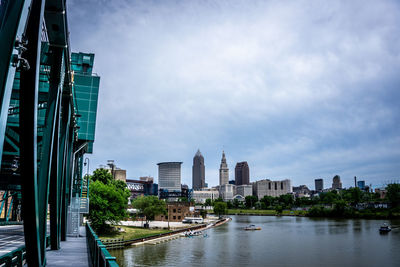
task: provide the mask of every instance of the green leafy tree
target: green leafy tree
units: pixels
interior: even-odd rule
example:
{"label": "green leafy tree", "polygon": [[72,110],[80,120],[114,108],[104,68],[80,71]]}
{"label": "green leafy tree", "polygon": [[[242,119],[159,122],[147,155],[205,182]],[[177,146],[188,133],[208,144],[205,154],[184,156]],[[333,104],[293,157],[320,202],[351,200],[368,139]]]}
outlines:
{"label": "green leafy tree", "polygon": [[161,214],[166,214],[166,205],[165,201],[158,199],[158,197],[154,196],[140,196],[133,201],[132,204],[133,207],[139,210],[139,214],[146,217],[146,221],[147,225],[150,220],[154,220],[154,217]]}
{"label": "green leafy tree", "polygon": [[233,201],[232,205],[234,206],[232,207],[236,209],[239,208],[240,204],[239,200],[235,198]]}
{"label": "green leafy tree", "polygon": [[200,209],[200,214],[204,220],[207,216],[207,210],[203,209],[201,211]]}
{"label": "green leafy tree", "polygon": [[245,202],[246,208],[250,208],[254,207],[257,201],[258,201],[258,197],[256,196],[246,196],[245,198]]}
{"label": "green leafy tree", "polygon": [[212,199],[208,199],[210,198],[206,199],[205,204],[205,206],[213,206],[213,202]]}
{"label": "green leafy tree", "polygon": [[289,206],[293,205],[294,202],[293,195],[289,194],[287,194],[279,196],[279,201],[280,203],[286,205],[284,206]]}
{"label": "green leafy tree", "polygon": [[218,215],[220,217],[222,216],[220,215],[226,214],[227,207],[227,203],[223,202],[215,202],[214,205],[214,213]]}
{"label": "green leafy tree", "polygon": [[337,216],[343,216],[345,212],[347,204],[345,200],[337,200],[336,202],[335,200],[334,206],[332,211],[332,215]]}
{"label": "green leafy tree", "polygon": [[279,205],[275,207],[275,209],[278,215],[282,214],[283,210],[283,207],[280,205]]}
{"label": "green leafy tree", "polygon": [[[113,180],[113,178],[110,172],[105,169],[101,168],[100,169],[96,169],[91,177],[92,181],[99,181],[103,183],[103,184],[107,184],[112,182]],[[121,182],[125,183],[122,181],[121,181]],[[126,183],[125,186],[126,188]]]}
{"label": "green leafy tree", "polygon": [[186,197],[180,197],[179,199],[178,197],[178,202],[188,202],[188,198]]}
{"label": "green leafy tree", "polygon": [[273,205],[275,198],[271,196],[267,196],[268,195],[264,196],[264,197],[260,199],[260,202],[264,203],[265,207],[265,209]]}
{"label": "green leafy tree", "polygon": [[344,199],[352,203],[354,206],[360,202],[362,198],[362,194],[361,190],[357,187],[355,188],[350,188],[344,191],[342,195]]}
{"label": "green leafy tree", "polygon": [[220,197],[216,199],[215,198],[214,203],[217,202],[224,202],[224,200]]}
{"label": "green leafy tree", "polygon": [[111,182],[105,185],[100,179],[93,180],[90,184],[89,196],[90,200],[89,205],[89,220],[92,226],[97,233],[101,233],[105,232],[110,229],[110,225],[106,223],[116,224],[126,216],[126,212],[128,200],[130,194],[126,187],[122,187],[120,183],[115,183]]}
{"label": "green leafy tree", "polygon": [[400,205],[400,184],[390,184],[387,186],[387,190],[386,199],[391,203],[392,207],[399,207]]}
{"label": "green leafy tree", "polygon": [[331,191],[333,192],[319,193],[320,203],[327,204],[332,204],[337,200],[339,199],[339,195],[335,192]]}

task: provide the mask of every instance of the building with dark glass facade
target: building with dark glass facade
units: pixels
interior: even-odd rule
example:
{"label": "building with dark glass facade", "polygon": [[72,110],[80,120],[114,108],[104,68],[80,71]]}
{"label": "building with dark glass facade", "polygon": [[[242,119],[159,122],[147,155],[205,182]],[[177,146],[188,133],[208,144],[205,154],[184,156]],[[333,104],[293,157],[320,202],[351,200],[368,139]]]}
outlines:
{"label": "building with dark glass facade", "polygon": [[235,171],[235,185],[245,185],[250,184],[249,173],[249,167],[247,162],[245,161],[243,162],[239,162],[236,164]]}
{"label": "building with dark glass facade", "polygon": [[204,158],[201,153],[199,149],[193,158],[192,177],[192,186],[193,190],[198,190],[205,187],[205,171]]}
{"label": "building with dark glass facade", "polygon": [[323,179],[321,178],[317,179],[315,179],[315,190],[318,192],[322,191],[324,187],[323,184]]}

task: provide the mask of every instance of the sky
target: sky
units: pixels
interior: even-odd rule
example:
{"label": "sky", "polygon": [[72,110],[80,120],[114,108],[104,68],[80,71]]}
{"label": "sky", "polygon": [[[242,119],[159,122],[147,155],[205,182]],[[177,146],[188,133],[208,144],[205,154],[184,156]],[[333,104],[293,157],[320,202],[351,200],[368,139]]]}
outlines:
{"label": "sky", "polygon": [[101,77],[94,152],[89,156],[91,171],[113,158],[118,167],[127,170],[127,178],[135,179],[149,175],[158,179],[157,162],[182,161],[182,182],[191,186],[193,158],[198,148],[204,156],[206,169],[206,181],[209,186],[217,185],[219,180],[218,171],[223,149],[226,154],[231,179],[234,179],[235,162],[248,161],[251,182],[262,179],[292,179],[292,185],[306,184],[314,190],[314,179],[323,177],[325,187],[331,187],[333,175],[340,175],[344,187],[354,185],[354,175],[375,187],[400,178],[400,2],[395,0],[369,1],[302,1],[194,0],[190,1],[68,0],[69,29],[72,51],[95,53],[95,72]]}

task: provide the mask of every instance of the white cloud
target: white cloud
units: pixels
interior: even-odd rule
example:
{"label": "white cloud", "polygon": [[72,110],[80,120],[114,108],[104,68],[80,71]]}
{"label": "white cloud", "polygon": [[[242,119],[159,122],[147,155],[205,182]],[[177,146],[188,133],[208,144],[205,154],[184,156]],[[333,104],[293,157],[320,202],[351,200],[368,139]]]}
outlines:
{"label": "white cloud", "polygon": [[[394,1],[338,1],[334,2],[306,1],[168,1],[157,3],[146,1],[125,1],[103,2],[104,8],[92,4],[86,11],[74,5],[82,2],[71,1],[69,14],[76,18],[78,13],[81,19],[70,20],[73,49],[96,52],[95,67],[101,76],[101,85],[96,138],[93,161],[100,163],[111,157],[128,169],[128,175],[137,176],[150,173],[156,176],[156,163],[165,160],[184,160],[183,176],[190,185],[192,157],[198,147],[210,158],[210,184],[217,184],[217,171],[222,147],[230,148],[232,160],[252,160],[253,173],[260,175],[271,159],[268,155],[273,152],[274,176],[293,175],[294,183],[306,183],[317,173],[305,170],[318,169],[334,169],[344,163],[359,149],[371,147],[372,142],[394,138],[399,129],[398,104],[395,87],[399,85],[398,73],[400,62],[399,4]],[[386,145],[384,150],[375,157],[375,161],[399,159]],[[327,145],[333,145],[331,153],[337,155],[335,163],[323,160]],[[385,176],[398,175],[400,165],[393,163]],[[294,155],[307,160],[288,165],[286,161]],[[342,145],[352,140],[356,143],[343,150]],[[369,162],[363,153],[359,160]],[[304,170],[297,177],[296,169]],[[73,38],[74,32],[79,32],[77,38]],[[356,170],[359,166],[349,165]]]}

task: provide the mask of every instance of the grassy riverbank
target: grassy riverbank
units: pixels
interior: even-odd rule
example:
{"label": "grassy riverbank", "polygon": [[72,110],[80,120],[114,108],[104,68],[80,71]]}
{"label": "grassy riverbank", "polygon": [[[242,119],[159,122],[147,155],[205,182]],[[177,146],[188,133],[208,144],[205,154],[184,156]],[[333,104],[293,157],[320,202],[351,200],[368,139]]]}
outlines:
{"label": "grassy riverbank", "polygon": [[100,240],[101,239],[119,239],[124,238],[122,239],[128,240],[140,238],[144,238],[149,236],[171,232],[171,230],[161,229],[146,229],[137,227],[127,226],[117,226],[124,230],[124,232],[113,231],[115,232],[99,235]]}

